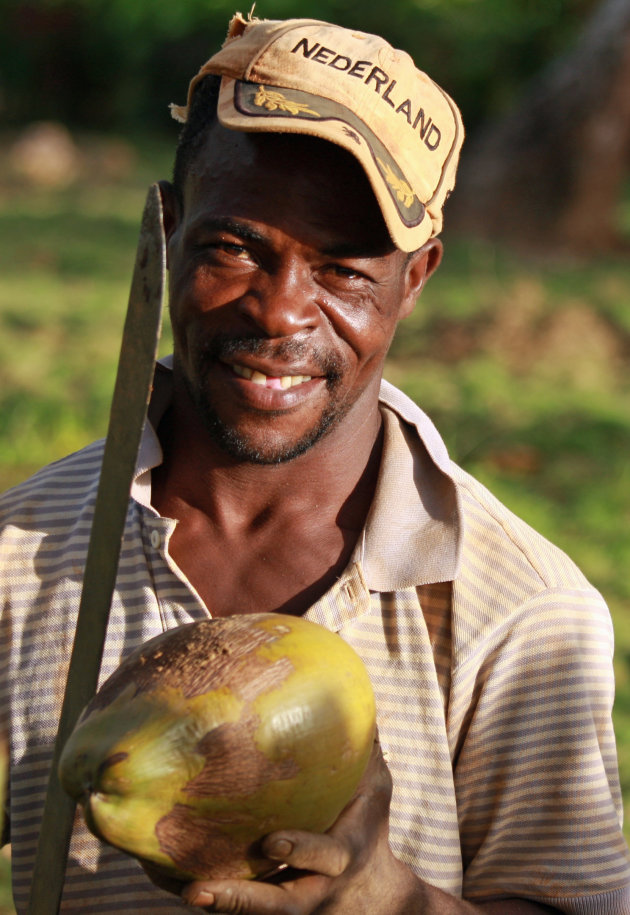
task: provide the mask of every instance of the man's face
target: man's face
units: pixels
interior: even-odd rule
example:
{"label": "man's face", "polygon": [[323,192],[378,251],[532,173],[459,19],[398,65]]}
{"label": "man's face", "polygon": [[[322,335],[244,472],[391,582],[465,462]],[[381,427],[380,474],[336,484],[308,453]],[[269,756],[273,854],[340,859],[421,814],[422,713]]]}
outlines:
{"label": "man's face", "polygon": [[175,382],[188,395],[210,436],[237,459],[264,464],[290,460],[310,448],[345,418],[359,425],[374,416],[383,361],[400,316],[411,309],[417,293],[405,255],[393,247],[365,175],[349,154],[326,142],[300,137],[236,133],[215,125],[191,165],[184,188],[183,212],[178,211],[168,227],[171,314],[175,349]]}

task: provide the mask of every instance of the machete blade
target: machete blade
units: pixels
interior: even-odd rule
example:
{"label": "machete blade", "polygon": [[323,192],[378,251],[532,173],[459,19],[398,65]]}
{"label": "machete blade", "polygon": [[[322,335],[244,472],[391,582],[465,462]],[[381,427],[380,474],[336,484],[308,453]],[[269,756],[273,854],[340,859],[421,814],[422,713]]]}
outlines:
{"label": "machete blade", "polygon": [[83,584],[73,647],[47,791],[28,908],[29,915],[56,915],[59,909],[76,803],[63,792],[57,772],[61,752],[81,712],[96,690],[133,476],[150,395],[160,333],[165,277],[165,246],[161,195],[155,183],[149,189],[144,210],[123,335],[83,580]]}

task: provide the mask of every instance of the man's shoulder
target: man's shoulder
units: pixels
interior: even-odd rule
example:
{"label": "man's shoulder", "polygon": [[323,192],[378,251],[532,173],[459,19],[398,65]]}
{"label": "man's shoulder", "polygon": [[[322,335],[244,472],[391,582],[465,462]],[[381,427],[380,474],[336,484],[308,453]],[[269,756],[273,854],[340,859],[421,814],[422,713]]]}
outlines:
{"label": "man's shoulder", "polygon": [[483,565],[494,568],[497,576],[502,568],[505,574],[509,571],[514,582],[527,580],[532,593],[540,590],[561,589],[594,591],[593,586],[569,556],[506,506],[477,479],[457,465],[451,463],[451,476],[457,488],[463,520],[464,538],[463,562],[479,566]]}
{"label": "man's shoulder", "polygon": [[[415,455],[427,455],[432,463],[454,487],[457,508],[458,548],[460,577],[469,575],[481,582],[484,596],[494,589],[504,602],[517,606],[519,602],[549,589],[578,590],[594,593],[593,587],[572,560],[561,550],[508,508],[479,481],[454,462],[432,421],[409,397],[392,385],[384,382],[381,389],[381,405],[392,410],[410,427],[415,427],[416,435],[406,437],[406,446]],[[452,503],[443,502],[443,510]]]}
{"label": "man's shoulder", "polygon": [[45,466],[28,479],[0,495],[0,529],[10,526],[34,525],[38,520],[51,526],[65,518],[76,517],[77,510],[84,504],[93,502],[98,484],[102,460],[104,441],[98,440],[76,452]]}

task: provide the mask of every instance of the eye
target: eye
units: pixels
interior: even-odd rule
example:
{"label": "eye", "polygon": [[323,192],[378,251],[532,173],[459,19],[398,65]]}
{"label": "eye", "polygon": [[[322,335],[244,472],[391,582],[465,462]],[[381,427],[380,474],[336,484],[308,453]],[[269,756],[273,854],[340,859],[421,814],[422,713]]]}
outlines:
{"label": "eye", "polygon": [[236,262],[243,263],[252,263],[256,260],[248,248],[238,243],[221,240],[202,242],[196,246],[196,254],[201,258],[212,263],[219,265],[228,265]]}
{"label": "eye", "polygon": [[250,255],[247,249],[241,245],[233,243],[223,242],[219,242],[214,245],[217,249],[222,250],[231,255],[240,259],[249,258]]}
{"label": "eye", "polygon": [[340,265],[334,265],[334,271],[337,275],[345,277],[352,279],[364,277],[360,272],[348,267],[344,267]]}
{"label": "eye", "polygon": [[223,254],[240,259],[244,259],[250,257],[248,250],[241,244],[219,240],[201,246],[201,250],[214,251],[218,253]]}
{"label": "eye", "polygon": [[366,274],[359,270],[350,266],[346,266],[339,264],[330,264],[325,269],[326,272],[333,277],[342,280],[346,280],[350,282],[371,282],[371,278]]}

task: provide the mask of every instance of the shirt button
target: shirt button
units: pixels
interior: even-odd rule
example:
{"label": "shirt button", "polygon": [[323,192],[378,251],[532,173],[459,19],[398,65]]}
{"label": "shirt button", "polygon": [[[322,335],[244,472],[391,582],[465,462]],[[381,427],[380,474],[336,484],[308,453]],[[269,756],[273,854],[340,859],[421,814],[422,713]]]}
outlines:
{"label": "shirt button", "polygon": [[152,547],[156,549],[160,547],[161,541],[161,536],[158,530],[153,529],[150,535],[150,540]]}

